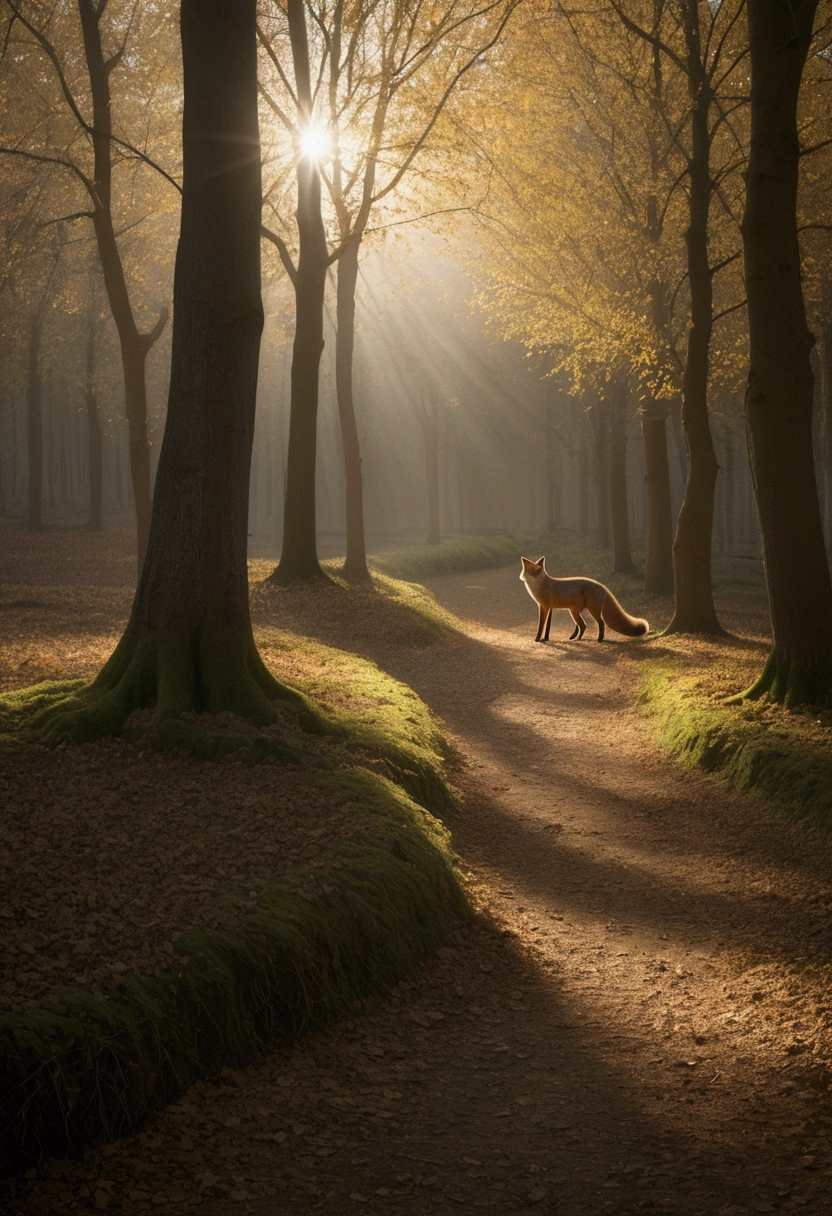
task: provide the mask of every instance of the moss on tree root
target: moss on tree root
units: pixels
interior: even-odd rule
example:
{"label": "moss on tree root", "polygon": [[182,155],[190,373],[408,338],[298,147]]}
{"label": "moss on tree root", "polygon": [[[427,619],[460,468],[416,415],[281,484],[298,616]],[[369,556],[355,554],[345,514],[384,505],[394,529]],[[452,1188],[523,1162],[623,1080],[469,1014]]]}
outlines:
{"label": "moss on tree root", "polygon": [[[133,711],[154,704],[161,745],[184,713],[231,713],[259,725],[268,725],[277,719],[276,702],[285,702],[299,711],[302,728],[324,734],[328,726],[314,705],[303,694],[274,678],[261,659],[250,632],[242,631],[238,637],[201,632],[167,644],[148,634],[140,635],[131,622],[109,660],[91,684],[73,686],[65,696],[52,699],[30,717],[30,725],[39,740],[49,745],[65,741],[79,743],[119,734]],[[177,726],[172,730],[178,745],[184,745],[186,732]]]}
{"label": "moss on tree root", "polygon": [[788,709],[795,709],[806,705],[826,708],[832,705],[832,661],[819,662],[810,668],[799,666],[773,647],[758,679],[747,690],[727,702],[735,705],[747,700],[753,701],[765,698],[775,703],[782,704]]}
{"label": "moss on tree root", "polygon": [[[379,776],[358,770],[322,778],[361,801],[370,810],[376,829],[371,843],[343,845],[332,868],[226,890],[224,898],[240,910],[238,925],[232,929],[194,929],[180,935],[175,949],[190,960],[159,976],[126,978],[116,999],[67,992],[26,1013],[0,1016],[0,1135],[3,1166],[7,1171],[50,1156],[72,1154],[138,1129],[152,1111],[164,1106],[198,1078],[213,1075],[224,1065],[242,1067],[303,1030],[322,1025],[350,1012],[358,999],[399,981],[446,941],[466,907],[444,827],[403,792]],[[249,891],[257,890],[256,907],[249,900]]]}
{"label": "moss on tree root", "polygon": [[737,789],[769,797],[777,810],[791,818],[806,818],[832,829],[832,757],[823,739],[811,740],[798,716],[791,730],[789,720],[795,717],[780,710],[784,720],[779,726],[763,716],[764,706],[745,703],[742,697],[716,705],[695,695],[680,679],[676,664],[643,664],[639,665],[642,684],[641,700],[656,727],[658,740],[667,751],[685,765],[713,771]]}

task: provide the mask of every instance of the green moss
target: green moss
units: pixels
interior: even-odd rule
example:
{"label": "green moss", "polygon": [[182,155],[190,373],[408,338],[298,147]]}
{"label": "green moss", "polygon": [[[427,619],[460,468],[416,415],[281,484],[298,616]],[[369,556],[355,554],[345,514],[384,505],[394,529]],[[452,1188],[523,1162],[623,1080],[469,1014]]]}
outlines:
{"label": "green moss", "polygon": [[86,686],[84,679],[74,681],[46,682],[0,695],[0,736],[10,737],[26,729],[35,716],[73,695]]}
{"label": "green moss", "polygon": [[707,769],[743,791],[769,797],[777,809],[791,818],[806,818],[832,828],[832,752],[828,727],[806,716],[790,714],[777,706],[757,703],[729,704],[714,697],[713,683],[706,671],[676,659],[639,662],[640,700],[655,727],[658,740],[665,749],[685,765]]}
{"label": "green moss", "polygon": [[[220,931],[198,926],[182,934],[175,945],[184,963],[161,976],[128,976],[114,998],[69,991],[24,1014],[0,1016],[0,1140],[4,1168],[79,1151],[139,1128],[149,1113],[172,1099],[197,1078],[251,1062],[283,1040],[344,1015],[364,996],[399,981],[447,939],[466,905],[445,829],[425,808],[442,809],[454,801],[443,771],[449,748],[420,697],[366,659],[290,635],[265,630],[258,640],[275,654],[276,666],[290,668],[294,702],[283,704],[281,722],[261,730],[228,714],[185,717],[149,727],[139,717],[126,730],[144,745],[185,747],[199,754],[256,760],[268,756],[300,763],[356,804],[355,835],[334,850],[331,867],[226,886],[219,897],[237,912],[237,925]],[[32,718],[84,685],[80,682],[39,686],[0,698],[0,730],[19,747]]]}
{"label": "green moss", "polygon": [[292,681],[317,707],[333,737],[341,740],[344,751],[369,763],[402,786],[413,798],[435,809],[451,806],[455,798],[443,775],[444,763],[452,753],[426,705],[411,688],[390,676],[370,660],[293,635],[270,630],[260,630],[257,635],[258,645],[267,653],[285,654],[295,665]]}
{"label": "green moss", "polygon": [[48,1155],[62,1156],[129,1133],[196,1079],[215,1074],[222,1065],[244,1066],[299,1032],[344,1016],[365,996],[399,981],[446,941],[466,906],[444,827],[402,791],[374,773],[355,771],[320,778],[360,801],[368,827],[362,840],[341,844],[330,869],[295,873],[280,881],[253,881],[242,888],[228,887],[222,898],[239,912],[236,927],[223,929],[194,928],[180,935],[175,948],[189,960],[159,976],[129,976],[114,999],[69,991],[26,1013],[0,1016],[0,1138],[6,1170]]}

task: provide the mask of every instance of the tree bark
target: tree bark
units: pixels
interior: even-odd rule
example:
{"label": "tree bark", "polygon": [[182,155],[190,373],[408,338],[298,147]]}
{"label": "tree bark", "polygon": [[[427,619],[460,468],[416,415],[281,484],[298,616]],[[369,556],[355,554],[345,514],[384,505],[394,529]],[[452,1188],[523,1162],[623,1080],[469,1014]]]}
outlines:
{"label": "tree bark", "polygon": [[85,394],[88,447],[89,508],[88,530],[101,530],[103,526],[103,464],[102,437],[95,382],[95,318],[91,308],[88,318],[86,357]]}
{"label": "tree bark", "polygon": [[710,343],[713,320],[713,285],[708,249],[709,210],[713,186],[710,171],[710,114],[712,93],[703,62],[699,36],[698,9],[692,0],[683,5],[691,103],[691,152],[689,166],[689,223],[685,235],[686,241],[691,313],[683,383],[682,420],[688,451],[689,467],[684,499],[678,518],[674,544],[675,610],[665,632],[722,633],[713,601],[711,581],[711,545],[715,490],[718,467],[708,415],[708,384]]}
{"label": "tree bark", "polygon": [[182,0],[180,16],[184,70],[183,199],[174,288],[175,312],[168,411],[159,465],[148,548],[129,623],[117,648],[93,684],[72,704],[56,707],[49,719],[54,733],[80,738],[117,731],[133,708],[156,701],[156,716],[162,724],[188,711],[233,712],[259,723],[275,720],[274,697],[292,695],[269,674],[256,649],[250,624],[246,557],[248,494],[260,339],[263,317],[260,293],[260,151],[257,114],[255,0]]}
{"label": "tree bark", "polygon": [[823,525],[826,546],[828,551],[832,546],[832,317],[829,312],[832,308],[832,284],[824,281],[822,298],[824,319],[820,344],[821,390],[820,446]]}
{"label": "tree bark", "polygon": [[337,267],[336,342],[336,388],[344,459],[346,491],[346,554],[342,575],[350,581],[362,581],[370,578],[366,558],[361,457],[354,401],[353,363],[354,359],[355,302],[361,234],[354,234],[339,258]]}
{"label": "tree bark", "polygon": [[[324,576],[318,560],[316,541],[316,487],[317,425],[320,361],[324,346],[323,321],[328,252],[321,208],[321,177],[317,161],[298,150],[297,175],[299,253],[295,279],[296,323],[291,374],[291,399],[282,551],[280,561],[271,578],[280,583]],[[305,122],[312,118],[312,99],[308,42],[303,0],[288,0],[288,21],[299,106]]]}
{"label": "tree bark", "polygon": [[92,218],[108,300],[119,338],[125,390],[125,407],[128,424],[130,467],[136,514],[138,571],[141,572],[147,545],[151,510],[150,469],[150,446],[147,431],[146,357],[166,326],[168,314],[165,309],[151,332],[139,332],[133,312],[114,226],[112,211],[112,114],[109,78],[119,58],[105,59],[102,46],[100,22],[105,7],[90,0],[78,0],[78,5],[93,108],[92,138],[94,157]]}
{"label": "tree bark", "polygon": [[44,307],[39,305],[31,315],[27,356],[27,451],[28,473],[27,510],[27,527],[35,532],[43,529],[43,424],[39,360],[44,318]]}
{"label": "tree bark", "polygon": [[647,548],[645,571],[645,593],[651,595],[668,595],[673,593],[673,535],[667,435],[667,423],[668,411],[658,403],[650,403],[642,413],[641,421],[645,455],[648,504]]}
{"label": "tree bark", "polygon": [[750,341],[750,364],[745,401],[746,426],[762,540],[773,637],[771,653],[760,677],[745,696],[767,696],[788,706],[832,703],[832,588],[823,535],[812,453],[813,377],[809,358],[814,340],[806,323],[796,216],[799,149],[797,106],[801,79],[812,36],[817,0],[797,0],[786,7],[772,0],[748,0],[751,63],[751,138],[745,211],[742,223]]}
{"label": "tree bark", "polygon": [[626,432],[628,396],[626,386],[620,385],[614,387],[609,404],[610,425],[609,430],[609,500],[613,553],[613,573],[634,573],[635,567],[632,558],[630,536],[626,467],[627,437]]}

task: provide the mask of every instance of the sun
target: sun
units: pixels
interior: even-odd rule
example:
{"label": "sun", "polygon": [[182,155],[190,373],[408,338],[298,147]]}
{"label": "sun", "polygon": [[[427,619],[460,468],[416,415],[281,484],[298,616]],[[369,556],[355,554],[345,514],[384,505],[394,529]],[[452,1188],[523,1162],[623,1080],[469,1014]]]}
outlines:
{"label": "sun", "polygon": [[300,149],[303,156],[311,160],[320,161],[326,158],[330,152],[330,142],[326,129],[319,125],[310,125],[302,131],[300,138]]}

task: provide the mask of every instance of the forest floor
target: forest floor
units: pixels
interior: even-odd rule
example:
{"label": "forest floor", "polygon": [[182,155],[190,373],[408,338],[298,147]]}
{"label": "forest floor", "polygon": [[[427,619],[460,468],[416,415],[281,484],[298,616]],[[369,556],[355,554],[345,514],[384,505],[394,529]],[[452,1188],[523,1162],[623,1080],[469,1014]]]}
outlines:
{"label": "forest floor", "polygon": [[[444,723],[462,754],[455,780],[462,797],[450,823],[480,914],[421,976],[357,1011],[354,1020],[313,1035],[216,1085],[199,1084],[140,1135],[88,1154],[83,1163],[54,1163],[2,1194],[3,1215],[95,1210],[269,1216],[276,1212],[439,1214],[529,1209],[571,1216],[643,1213],[708,1216],[781,1211],[827,1216],[832,1210],[832,836],[815,826],[786,821],[770,804],[738,794],[710,775],[681,768],[660,750],[636,701],[637,665],[652,645],[624,640],[567,642],[567,619],[554,619],[550,644],[534,645],[536,614],[512,567],[427,579],[438,600],[464,624],[416,645],[394,628],[339,607],[338,595],[307,589],[255,591],[255,618],[362,653],[416,690]],[[17,665],[26,660],[32,679],[74,674],[116,637],[130,597],[116,587],[81,591],[91,613],[37,638],[14,628],[6,634]],[[729,628],[760,633],[764,606],[745,595],[721,603]],[[24,602],[45,602],[54,593],[16,588],[8,613],[59,620]],[[90,584],[103,581],[90,559]],[[58,586],[54,570],[38,581]]]}

